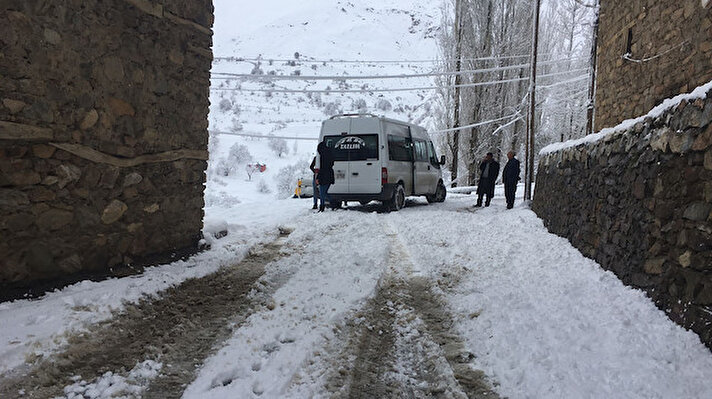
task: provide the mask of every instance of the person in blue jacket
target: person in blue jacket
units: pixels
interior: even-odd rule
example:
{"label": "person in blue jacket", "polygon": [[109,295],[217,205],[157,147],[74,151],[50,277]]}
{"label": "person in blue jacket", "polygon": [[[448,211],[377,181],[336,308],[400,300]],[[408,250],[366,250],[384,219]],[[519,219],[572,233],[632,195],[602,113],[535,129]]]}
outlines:
{"label": "person in blue jacket", "polygon": [[326,202],[330,202],[330,198],[328,194],[328,191],[330,187],[335,181],[333,166],[334,164],[334,158],[331,149],[327,146],[325,141],[323,141],[318,144],[317,151],[319,154],[319,167],[317,175],[317,183],[319,187],[320,197],[321,200],[319,208],[319,213],[324,211]]}

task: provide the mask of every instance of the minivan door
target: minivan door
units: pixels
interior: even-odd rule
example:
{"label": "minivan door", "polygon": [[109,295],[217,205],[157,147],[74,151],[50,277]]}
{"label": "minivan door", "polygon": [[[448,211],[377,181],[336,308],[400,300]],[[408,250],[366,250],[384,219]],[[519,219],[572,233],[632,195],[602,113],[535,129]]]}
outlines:
{"label": "minivan door", "polygon": [[322,126],[322,131],[323,139],[328,147],[332,149],[335,161],[333,165],[335,182],[329,189],[329,193],[340,194],[349,192],[348,181],[347,177],[348,175],[349,164],[343,154],[334,151],[334,147],[335,143],[348,133],[350,129],[350,123],[349,119],[337,118],[339,119],[330,119],[324,122]]}
{"label": "minivan door", "polygon": [[347,158],[349,167],[347,177],[349,187],[349,193],[356,194],[378,194],[381,190],[381,173],[379,161],[379,143],[378,134],[353,134],[341,137],[341,139],[335,143],[335,152],[340,153],[342,158]]}
{"label": "minivan door", "polygon": [[438,176],[433,172],[428,153],[428,147],[426,141],[419,139],[414,139],[414,157],[415,183],[414,187],[415,195],[434,194],[435,192],[437,181],[434,177]]}
{"label": "minivan door", "polygon": [[379,161],[379,146],[385,144],[380,142],[379,138],[379,134],[381,130],[381,123],[379,118],[371,117],[361,117],[357,118],[352,118],[351,122],[349,135],[354,138],[348,139],[345,143],[349,149],[349,170],[348,174],[349,184],[349,191],[354,194],[377,194],[381,192],[381,165]]}

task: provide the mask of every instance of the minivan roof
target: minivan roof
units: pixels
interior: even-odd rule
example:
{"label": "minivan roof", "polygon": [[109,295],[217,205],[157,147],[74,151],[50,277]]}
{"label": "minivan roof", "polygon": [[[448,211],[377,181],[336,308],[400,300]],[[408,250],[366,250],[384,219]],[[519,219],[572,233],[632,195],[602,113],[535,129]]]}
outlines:
{"label": "minivan roof", "polygon": [[330,120],[342,118],[375,118],[379,119],[383,121],[402,125],[406,125],[411,127],[411,136],[423,139],[430,140],[429,136],[426,129],[418,125],[407,122],[389,118],[369,113],[350,113],[348,114],[339,114],[331,116],[329,119]]}

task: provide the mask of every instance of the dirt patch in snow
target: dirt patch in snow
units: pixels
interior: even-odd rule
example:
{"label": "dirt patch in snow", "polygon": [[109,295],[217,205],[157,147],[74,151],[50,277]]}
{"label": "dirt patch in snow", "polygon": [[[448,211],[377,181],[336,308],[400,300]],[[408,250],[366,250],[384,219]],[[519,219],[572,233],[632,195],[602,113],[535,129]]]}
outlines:
{"label": "dirt patch in snow", "polygon": [[438,344],[458,383],[463,392],[471,399],[476,398],[494,398],[499,397],[491,388],[483,371],[473,368],[470,362],[474,359],[474,355],[466,350],[464,346],[464,341],[454,330],[452,317],[445,307],[443,300],[433,292],[430,281],[423,278],[415,278],[410,280],[408,287],[409,304],[424,323],[427,331],[433,341]]}
{"label": "dirt patch in snow", "polygon": [[346,349],[339,357],[343,359],[337,371],[328,380],[328,389],[334,393],[334,398],[358,398],[397,397],[399,391],[398,382],[389,378],[388,372],[392,370],[395,359],[393,350],[395,339],[393,332],[393,325],[395,318],[394,310],[389,304],[389,284],[382,284],[379,288],[376,296],[371,299],[363,310],[356,315],[357,319],[361,320],[360,325],[349,322],[350,337],[346,338],[348,343]]}
{"label": "dirt patch in snow", "polygon": [[107,372],[126,374],[139,363],[149,359],[163,363],[161,372],[141,395],[146,398],[179,398],[187,385],[194,379],[196,368],[200,366],[205,358],[213,353],[252,312],[256,305],[270,295],[249,295],[251,291],[264,293],[276,289],[266,282],[257,280],[263,275],[265,265],[284,256],[283,239],[290,231],[280,230],[281,237],[272,243],[257,247],[239,264],[224,268],[206,277],[188,280],[179,286],[168,289],[158,298],[147,298],[136,304],[128,305],[123,312],[106,322],[94,326],[89,331],[69,338],[68,347],[62,352],[47,359],[41,360],[24,375],[12,377],[0,382],[0,397],[9,398],[18,397],[20,390],[24,392],[23,398],[45,398],[63,395],[63,388],[74,383],[73,376],[81,376],[82,380],[91,381]]}
{"label": "dirt patch in snow", "polygon": [[435,286],[444,283],[413,274],[412,261],[395,234],[390,234],[393,242],[390,258],[391,270],[379,283],[376,294],[344,327],[341,341],[344,345],[332,363],[334,367],[327,380],[326,388],[334,398],[416,398],[433,397],[456,398],[498,398],[484,373],[471,365],[474,356],[465,349],[464,341],[453,328],[453,319]]}

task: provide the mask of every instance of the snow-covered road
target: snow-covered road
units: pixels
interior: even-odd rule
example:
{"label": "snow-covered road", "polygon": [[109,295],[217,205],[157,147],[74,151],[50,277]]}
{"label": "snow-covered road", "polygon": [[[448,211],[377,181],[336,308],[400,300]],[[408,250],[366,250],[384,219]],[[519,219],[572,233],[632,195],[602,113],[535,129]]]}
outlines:
{"label": "snow-covered road", "polygon": [[[432,205],[415,198],[402,212],[381,213],[374,204],[312,214],[309,200],[276,201],[269,212],[247,216],[239,206],[207,214],[224,221],[231,234],[213,243],[213,249],[181,264],[163,267],[139,277],[80,284],[37,300],[0,304],[0,365],[5,373],[0,381],[0,397],[114,397],[161,397],[181,395],[186,398],[378,397],[641,398],[712,398],[712,356],[695,335],[675,325],[639,291],[623,286],[616,277],[579,253],[567,241],[548,233],[539,219],[523,206],[507,212],[502,199],[495,199],[492,207],[473,210],[474,196],[451,194],[445,203]],[[141,292],[153,295],[139,302]]]}

